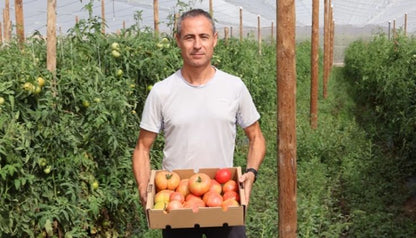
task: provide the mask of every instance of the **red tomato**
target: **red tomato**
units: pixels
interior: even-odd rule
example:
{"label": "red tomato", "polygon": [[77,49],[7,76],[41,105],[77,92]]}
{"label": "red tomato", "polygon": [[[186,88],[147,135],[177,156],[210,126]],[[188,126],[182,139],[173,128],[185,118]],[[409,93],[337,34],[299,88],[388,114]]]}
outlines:
{"label": "red tomato", "polygon": [[203,200],[208,207],[220,207],[222,205],[223,199],[221,195],[214,191],[210,191],[210,192],[205,193],[203,197]]}
{"label": "red tomato", "polygon": [[173,201],[176,200],[182,203],[184,202],[185,198],[182,193],[178,192],[173,192],[170,194],[169,201]]}
{"label": "red tomato", "polygon": [[170,201],[167,206],[166,210],[169,212],[176,209],[183,208],[183,204],[179,201],[175,200],[171,201]]}
{"label": "red tomato", "polygon": [[222,188],[222,190],[224,194],[228,191],[233,191],[237,192],[238,190],[238,186],[236,182],[237,181],[231,180],[230,180],[224,184]]}
{"label": "red tomato", "polygon": [[215,180],[217,180],[220,184],[224,184],[225,183],[231,179],[231,170],[227,168],[222,168],[217,170],[215,176]]}
{"label": "red tomato", "polygon": [[235,199],[237,201],[241,200],[240,199],[239,194],[237,192],[233,191],[228,191],[223,194],[223,199],[224,201],[230,199]]}
{"label": "red tomato", "polygon": [[197,196],[191,193],[190,193],[185,197],[185,201],[187,201],[195,199],[201,199],[201,197],[199,196]]}
{"label": "red tomato", "polygon": [[200,207],[206,207],[206,205],[201,198],[197,197],[193,195],[189,200],[187,200],[183,203],[183,207],[186,208],[191,208],[194,213],[198,212]]}
{"label": "red tomato", "polygon": [[168,189],[171,190],[175,190],[179,184],[180,180],[180,176],[175,172],[172,172],[163,170],[158,172],[155,177],[155,184],[157,189],[160,190]]}
{"label": "red tomato", "polygon": [[189,178],[189,184],[188,184],[190,192],[195,195],[197,196],[201,196],[202,195],[208,191],[211,185],[211,179],[207,174],[203,173],[196,173]]}
{"label": "red tomato", "polygon": [[209,191],[214,191],[220,194],[221,194],[222,190],[222,188],[221,184],[214,179],[211,179],[211,185]]}

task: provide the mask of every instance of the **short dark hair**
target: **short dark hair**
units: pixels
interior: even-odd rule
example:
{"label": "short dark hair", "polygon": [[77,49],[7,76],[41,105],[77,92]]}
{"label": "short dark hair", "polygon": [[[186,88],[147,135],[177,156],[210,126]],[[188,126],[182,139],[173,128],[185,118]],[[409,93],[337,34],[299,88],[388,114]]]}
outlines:
{"label": "short dark hair", "polygon": [[182,26],[181,27],[182,22],[185,18],[192,17],[203,16],[207,18],[210,22],[212,26],[212,30],[214,34],[216,31],[216,29],[214,21],[210,14],[206,11],[202,9],[192,9],[188,11],[183,13],[179,19],[177,25],[177,34],[180,35]]}

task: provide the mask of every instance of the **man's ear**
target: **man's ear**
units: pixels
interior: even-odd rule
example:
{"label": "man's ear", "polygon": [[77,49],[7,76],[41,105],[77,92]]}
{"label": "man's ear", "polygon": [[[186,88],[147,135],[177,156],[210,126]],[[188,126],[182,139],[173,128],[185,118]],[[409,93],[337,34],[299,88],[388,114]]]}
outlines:
{"label": "man's ear", "polygon": [[179,41],[180,43],[180,35],[177,33],[175,33],[175,37],[176,43],[178,47],[180,46]]}

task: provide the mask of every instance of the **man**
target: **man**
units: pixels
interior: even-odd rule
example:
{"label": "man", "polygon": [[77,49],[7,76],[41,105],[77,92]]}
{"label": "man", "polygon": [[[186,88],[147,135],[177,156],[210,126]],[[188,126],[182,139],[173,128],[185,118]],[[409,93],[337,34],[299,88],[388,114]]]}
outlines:
{"label": "man", "polygon": [[[249,201],[250,193],[259,167],[265,155],[265,141],[258,122],[260,116],[245,85],[240,78],[228,74],[212,66],[211,61],[218,38],[214,23],[209,13],[200,9],[194,9],[183,14],[178,22],[178,31],[176,35],[176,42],[181,51],[183,62],[182,68],[164,80],[154,85],[146,100],[141,121],[139,137],[132,158],[134,173],[143,207],[146,202],[146,191],[150,175],[150,149],[159,132],[163,131],[165,139],[164,154],[162,167],[167,170],[212,167],[233,167],[233,162],[236,132],[236,123],[241,126],[249,140],[249,148],[246,167],[250,168],[241,176],[240,182],[244,183],[246,201]],[[163,237],[201,237],[203,233],[208,237],[246,237],[244,226],[230,227],[175,229],[163,229]]]}

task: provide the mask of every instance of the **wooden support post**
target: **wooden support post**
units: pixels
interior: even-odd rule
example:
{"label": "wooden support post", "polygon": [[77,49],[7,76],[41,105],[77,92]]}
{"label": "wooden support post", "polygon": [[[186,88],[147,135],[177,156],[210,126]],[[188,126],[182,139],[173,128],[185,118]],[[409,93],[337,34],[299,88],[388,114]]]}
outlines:
{"label": "wooden support post", "polygon": [[174,25],[173,34],[174,35],[177,33],[178,25],[177,26],[178,22],[179,18],[180,18],[180,14],[179,13],[175,13],[174,21]]}
{"label": "wooden support post", "polygon": [[15,0],[15,7],[16,25],[16,34],[20,45],[23,46],[24,40],[25,40],[24,29],[24,23],[23,4],[23,0]]}
{"label": "wooden support post", "polygon": [[242,13],[243,15],[243,9],[244,8],[240,7],[239,16],[240,26],[239,24],[240,30],[240,41],[244,40],[243,39],[243,18]]}
{"label": "wooden support post", "polygon": [[2,45],[3,41],[2,29],[2,25],[0,21],[0,47]]}
{"label": "wooden support post", "polygon": [[329,57],[328,68],[329,74],[328,72],[328,77],[329,79],[332,71],[333,61],[333,25],[333,5],[330,5],[329,14],[329,35]]}
{"label": "wooden support post", "polygon": [[209,0],[209,12],[211,16],[212,18],[213,16],[213,0]]}
{"label": "wooden support post", "polygon": [[229,29],[230,28],[226,27],[224,29],[224,34],[225,44],[229,43],[228,42],[229,36]]}
{"label": "wooden support post", "polygon": [[105,0],[101,0],[101,30],[104,35],[105,33],[106,22],[105,13]]}
{"label": "wooden support post", "polygon": [[260,15],[257,16],[258,24],[258,38],[257,36],[258,40],[258,54],[261,55],[262,53],[262,47],[261,42],[262,44],[261,29],[261,24]]}
{"label": "wooden support post", "polygon": [[390,33],[391,35],[391,21],[388,21],[388,40],[392,39],[391,38]]}
{"label": "wooden support post", "polygon": [[393,19],[392,34],[393,40],[397,39],[396,38],[396,21],[397,20]]}
{"label": "wooden support post", "polygon": [[158,0],[154,0],[153,3],[154,22],[154,30],[155,36],[159,37],[159,2]]}
{"label": "wooden support post", "polygon": [[279,196],[278,203],[278,222],[279,238],[296,238],[297,222],[297,207],[296,196],[297,186],[296,171],[297,167],[296,156],[297,143],[296,134],[296,58],[295,54],[296,50],[295,31],[295,0],[276,0],[277,12],[277,45],[276,49],[277,71],[277,108],[278,130],[277,134],[278,140],[278,192]]}
{"label": "wooden support post", "polygon": [[54,72],[56,69],[56,0],[48,0],[47,4],[47,68],[50,72]]}
{"label": "wooden support post", "polygon": [[310,125],[312,129],[317,129],[318,107],[318,88],[319,66],[319,0],[313,0],[312,5],[312,20],[311,43],[311,84],[310,115]]}
{"label": "wooden support post", "polygon": [[47,69],[51,72],[52,72],[53,77],[51,82],[52,94],[57,97],[57,92],[56,87],[57,83],[56,78],[56,43],[57,45],[56,36],[56,0],[48,0],[47,5]]}
{"label": "wooden support post", "polygon": [[[331,23],[331,28],[330,43],[331,41],[330,47],[331,51],[330,52],[330,67],[332,73],[332,71],[334,60],[334,36],[335,32],[334,30],[335,24],[334,20],[332,20]],[[333,19],[333,17],[331,18]]]}
{"label": "wooden support post", "polygon": [[271,37],[270,40],[271,38],[271,43],[275,42],[274,41],[274,23],[272,20],[271,25]]}
{"label": "wooden support post", "polygon": [[328,42],[329,36],[329,0],[324,0],[324,54],[323,71],[324,69],[323,76],[323,98],[326,99],[327,97],[327,88],[329,73],[328,75],[329,50],[329,40]]}
{"label": "wooden support post", "polygon": [[405,13],[404,18],[404,35],[407,36],[407,13]]}
{"label": "wooden support post", "polygon": [[9,0],[6,0],[5,3],[5,9],[3,9],[3,18],[4,42],[9,42],[11,39],[11,30],[10,13],[10,5]]}

